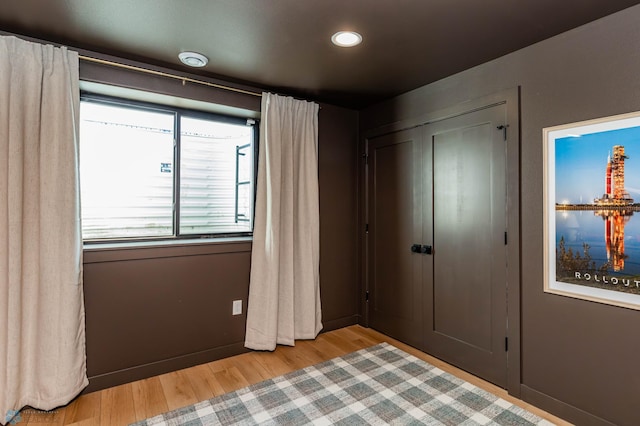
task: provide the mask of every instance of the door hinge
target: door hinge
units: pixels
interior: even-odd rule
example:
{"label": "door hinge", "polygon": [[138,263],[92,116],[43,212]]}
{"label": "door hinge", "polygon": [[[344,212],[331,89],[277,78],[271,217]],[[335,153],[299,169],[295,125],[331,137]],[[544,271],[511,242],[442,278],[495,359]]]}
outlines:
{"label": "door hinge", "polygon": [[507,245],[508,243],[508,235],[506,230],[504,233],[504,244]]}
{"label": "door hinge", "polygon": [[505,337],[505,352],[508,351],[508,337]]}
{"label": "door hinge", "polygon": [[508,123],[507,125],[501,125],[497,126],[497,129],[503,131],[503,136],[505,142],[507,139],[507,128],[509,127]]}
{"label": "door hinge", "polygon": [[369,299],[369,291],[366,291],[365,294],[365,301],[367,301],[368,303]]}
{"label": "door hinge", "polygon": [[368,164],[368,155],[367,153],[363,153],[362,156],[365,162],[365,164]]}
{"label": "door hinge", "polygon": [[365,233],[368,233],[369,231],[369,224],[367,224],[369,223],[365,224]]}

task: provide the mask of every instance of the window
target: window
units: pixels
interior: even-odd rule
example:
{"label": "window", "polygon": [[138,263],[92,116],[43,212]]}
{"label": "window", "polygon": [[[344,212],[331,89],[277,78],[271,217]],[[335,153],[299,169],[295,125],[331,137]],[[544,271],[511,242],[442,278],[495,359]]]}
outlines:
{"label": "window", "polygon": [[90,240],[162,239],[170,238],[242,235],[251,235],[253,224],[256,126],[253,119],[243,119],[123,100],[83,95],[81,99],[80,120],[80,172],[83,239]]}

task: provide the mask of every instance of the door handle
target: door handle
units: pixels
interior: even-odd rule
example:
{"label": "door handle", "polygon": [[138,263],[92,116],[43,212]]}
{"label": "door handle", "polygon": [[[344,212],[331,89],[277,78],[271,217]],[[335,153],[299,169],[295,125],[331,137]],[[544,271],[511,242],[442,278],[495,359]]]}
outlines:
{"label": "door handle", "polygon": [[415,253],[426,254],[432,254],[432,246],[428,245],[413,244],[411,247],[411,252]]}

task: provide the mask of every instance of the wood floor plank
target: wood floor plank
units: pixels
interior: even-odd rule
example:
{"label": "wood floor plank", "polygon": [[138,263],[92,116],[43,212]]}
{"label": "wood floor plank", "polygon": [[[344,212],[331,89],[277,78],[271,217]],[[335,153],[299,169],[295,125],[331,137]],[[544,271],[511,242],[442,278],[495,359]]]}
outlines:
{"label": "wood floor plank", "polygon": [[262,365],[263,369],[268,373],[269,378],[284,374],[291,371],[290,366],[287,365],[279,356],[272,352],[253,352],[251,354],[258,363]]}
{"label": "wood floor plank", "polygon": [[170,411],[179,408],[196,403],[198,400],[192,387],[187,375],[183,370],[176,371],[158,376],[162,385],[162,390]]}
{"label": "wood floor plank", "polygon": [[326,360],[340,356],[345,354],[344,350],[338,347],[327,340],[326,333],[318,336],[314,342],[307,342],[311,348],[325,358]]}
{"label": "wood floor plank", "polygon": [[333,344],[343,350],[345,354],[351,352],[356,351],[363,348],[362,344],[357,343],[345,338],[339,333],[337,333],[340,330],[337,330],[336,333],[331,332],[332,333],[326,333],[325,337],[327,341]]}
{"label": "wood floor plank", "polygon": [[380,338],[369,335],[363,333],[364,327],[356,326],[360,328],[344,328],[337,331],[336,335],[344,338],[349,339],[354,343],[360,345],[364,348],[378,344],[382,342]]}
{"label": "wood floor plank", "polygon": [[101,424],[100,417],[94,417],[92,418],[83,420],[78,422],[71,423],[67,426],[101,426]]}
{"label": "wood floor plank", "polygon": [[132,387],[133,397],[137,421],[142,420],[169,411],[168,405],[164,395],[160,378],[156,376],[132,383]]}
{"label": "wood floor plank", "polygon": [[66,407],[64,425],[68,425],[82,422],[86,420],[97,419],[99,422],[100,414],[100,403],[101,399],[99,393],[89,393],[91,394],[80,395]]}
{"label": "wood floor plank", "polygon": [[317,350],[312,342],[305,340],[303,341],[296,342],[295,350],[303,357],[307,360],[307,365],[311,365],[323,362],[329,359],[335,357]]}
{"label": "wood floor plank", "polygon": [[106,389],[101,392],[100,423],[103,425],[126,425],[136,421],[136,416],[133,399],[132,384],[128,384]]}
{"label": "wood floor plank", "polygon": [[237,367],[234,366],[220,371],[214,372],[214,376],[219,383],[226,392],[231,392],[250,385],[250,384],[242,375]]}
{"label": "wood floor plank", "polygon": [[206,374],[210,379],[208,382],[210,388],[215,396],[221,395],[227,392],[225,390],[216,377],[215,374],[216,371],[220,371],[220,369],[215,370],[210,367],[210,364],[203,364],[209,370]]}
{"label": "wood floor plank", "polygon": [[282,346],[277,348],[275,354],[289,367],[289,371],[293,371],[304,368],[311,365],[308,359],[305,358],[295,347],[287,346]]}
{"label": "wood floor plank", "polygon": [[211,369],[206,364],[202,364],[185,370],[184,371],[194,391],[196,398],[201,401],[213,398],[213,397],[224,393],[224,391],[216,379]]}
{"label": "wood floor plank", "polygon": [[221,360],[219,365],[225,368],[236,367],[248,383],[254,384],[273,377],[262,365],[256,361],[254,356],[250,353],[247,353]]}

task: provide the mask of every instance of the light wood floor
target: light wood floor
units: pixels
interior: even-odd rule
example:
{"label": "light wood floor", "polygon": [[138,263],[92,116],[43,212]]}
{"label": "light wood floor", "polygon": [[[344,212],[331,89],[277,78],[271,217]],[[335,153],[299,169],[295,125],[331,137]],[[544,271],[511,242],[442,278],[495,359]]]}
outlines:
{"label": "light wood floor", "polygon": [[20,426],[51,425],[124,425],[191,404],[277,376],[382,342],[386,342],[526,409],[558,425],[570,425],[564,421],[524,402],[509,396],[506,391],[373,330],[358,325],[321,334],[315,341],[298,341],[295,347],[279,347],[273,352],[252,352],[127,384],[80,396],[67,406],[48,412],[25,409],[21,414]]}

